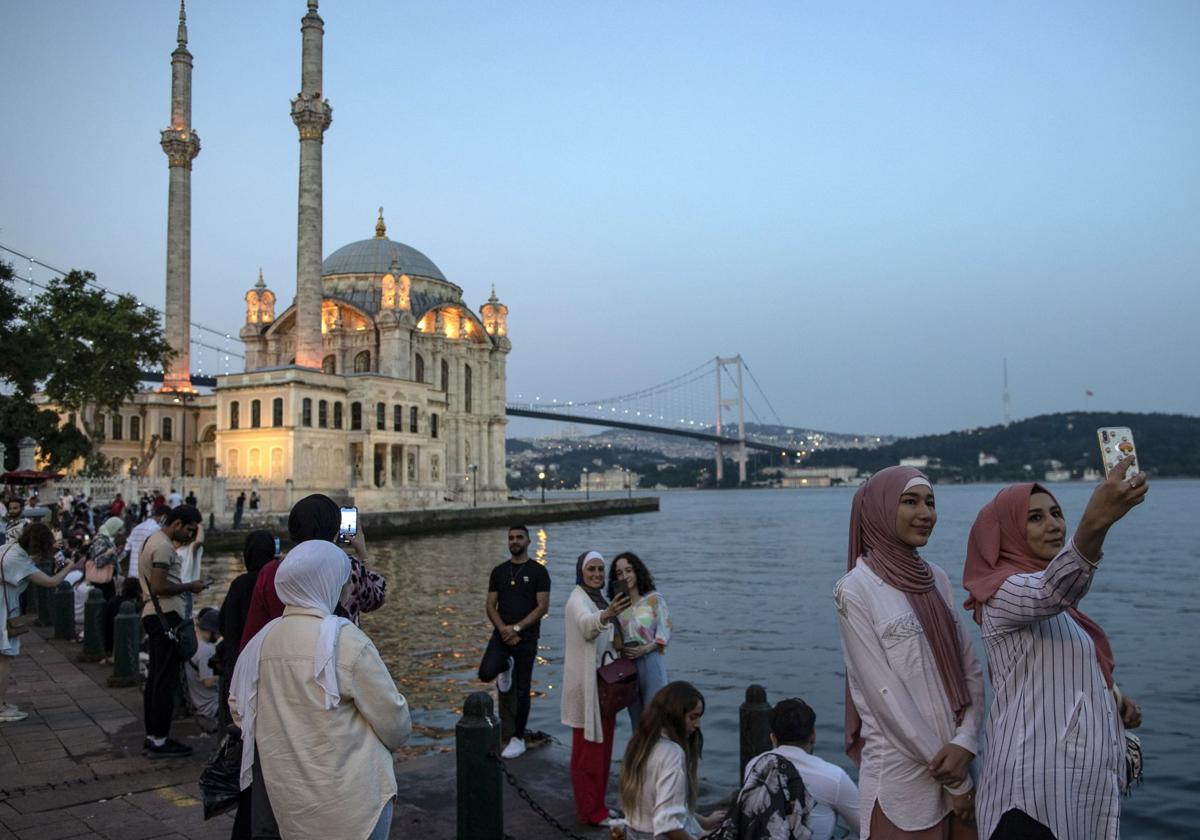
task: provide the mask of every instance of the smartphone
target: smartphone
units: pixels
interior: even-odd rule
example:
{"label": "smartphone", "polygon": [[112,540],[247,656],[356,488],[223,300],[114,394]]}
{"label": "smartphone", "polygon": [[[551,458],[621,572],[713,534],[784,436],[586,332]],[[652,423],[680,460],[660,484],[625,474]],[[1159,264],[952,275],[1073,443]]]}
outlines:
{"label": "smartphone", "polygon": [[357,507],[342,507],[340,511],[340,523],[338,533],[338,541],[347,542],[357,534],[357,525],[358,511]]}
{"label": "smartphone", "polygon": [[623,580],[617,580],[614,585],[614,600],[623,595],[628,597],[629,593],[627,583]]}
{"label": "smartphone", "polygon": [[279,556],[281,553],[281,538],[275,536],[274,541],[275,556]]}
{"label": "smartphone", "polygon": [[1107,477],[1119,461],[1131,455],[1135,458],[1127,470],[1124,479],[1130,479],[1140,471],[1132,431],[1127,427],[1102,427],[1097,432],[1105,474]]}

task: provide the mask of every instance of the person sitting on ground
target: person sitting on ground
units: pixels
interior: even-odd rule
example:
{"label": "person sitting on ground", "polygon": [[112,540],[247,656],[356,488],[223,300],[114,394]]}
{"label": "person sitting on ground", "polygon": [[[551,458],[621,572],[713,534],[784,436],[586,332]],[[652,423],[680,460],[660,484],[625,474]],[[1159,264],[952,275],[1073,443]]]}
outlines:
{"label": "person sitting on ground", "polygon": [[695,813],[699,782],[698,767],[703,741],[700,726],[705,706],[704,697],[691,683],[677,680],[665,686],[644,709],[637,728],[628,742],[621,764],[619,787],[621,804],[626,816],[626,840],[694,840],[720,824],[725,815],[722,810],[702,817]]}
{"label": "person sitting on ground", "polygon": [[281,836],[294,840],[337,838],[379,840],[389,837],[393,799],[397,791],[392,752],[404,744],[412,731],[409,708],[371,640],[349,620],[333,615],[335,607],[349,595],[351,559],[331,541],[309,540],[291,550],[275,576],[275,589],[285,608],[282,616],[269,622],[242,650],[233,677],[229,704],[243,737],[240,785],[244,791],[252,782],[256,745],[261,774],[276,813]]}
{"label": "person sitting on ground", "polygon": [[53,533],[45,523],[33,523],[24,529],[17,541],[0,548],[0,569],[3,581],[0,594],[0,723],[21,721],[27,717],[27,713],[6,702],[6,693],[13,661],[20,653],[21,639],[9,636],[8,621],[21,615],[20,598],[30,583],[46,588],[54,589],[72,572],[82,573],[83,559],[67,565],[52,575],[41,570],[34,560],[52,565],[56,548]]}
{"label": "person sitting on ground", "polygon": [[[338,609],[357,626],[360,622],[361,613],[378,610],[386,599],[386,579],[367,567],[368,559],[364,529],[360,526],[349,544],[353,549],[350,593],[348,599],[340,604]],[[289,515],[288,525],[290,541],[298,545],[311,539],[334,543],[337,537],[340,523],[340,508],[331,498],[321,494],[313,494],[295,503]],[[241,642],[242,649],[266,623],[282,614],[284,605],[276,593],[274,583],[276,572],[287,557],[266,563],[256,580]]]}
{"label": "person sitting on ground", "polygon": [[197,649],[185,668],[185,672],[189,698],[201,729],[207,732],[215,731],[219,696],[217,675],[213,671],[211,661],[216,655],[216,644],[220,637],[220,616],[216,608],[206,607],[197,616]]}
{"label": "person sitting on ground", "polygon": [[113,655],[115,634],[115,622],[123,603],[129,602],[133,604],[136,610],[141,611],[141,583],[135,578],[127,576],[122,583],[119,593],[106,603],[102,628],[102,632],[105,654],[104,664],[111,664]]}
{"label": "person sitting on ground", "polygon": [[781,701],[772,708],[769,718],[773,749],[751,760],[746,766],[746,781],[749,781],[751,769],[764,755],[779,755],[791,762],[815,803],[807,818],[807,824],[814,840],[828,840],[832,837],[839,816],[854,835],[859,832],[858,789],[845,770],[813,754],[816,737],[814,711],[800,698],[790,698]]}

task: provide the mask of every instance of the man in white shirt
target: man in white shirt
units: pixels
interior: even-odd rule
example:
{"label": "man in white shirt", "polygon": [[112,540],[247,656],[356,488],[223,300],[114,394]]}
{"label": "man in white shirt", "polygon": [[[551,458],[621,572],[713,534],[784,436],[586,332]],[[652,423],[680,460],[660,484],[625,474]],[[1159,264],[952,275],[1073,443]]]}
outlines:
{"label": "man in white shirt", "polygon": [[[832,837],[839,815],[852,832],[859,833],[859,797],[857,787],[843,769],[812,754],[815,741],[815,712],[800,698],[789,698],[776,704],[770,714],[771,737],[774,748],[771,752],[789,760],[802,778],[806,789],[813,797],[816,805],[807,817],[813,840],[828,840]],[[757,757],[747,764],[747,774],[756,761]]]}
{"label": "man in white shirt", "polygon": [[173,508],[183,504],[183,497],[176,488],[172,488],[168,497],[167,505]]}
{"label": "man in white shirt", "polygon": [[137,579],[139,575],[139,558],[141,550],[147,539],[155,532],[159,530],[164,519],[170,508],[164,505],[155,509],[152,516],[135,526],[131,532],[127,541],[130,551],[130,557],[127,576]]}

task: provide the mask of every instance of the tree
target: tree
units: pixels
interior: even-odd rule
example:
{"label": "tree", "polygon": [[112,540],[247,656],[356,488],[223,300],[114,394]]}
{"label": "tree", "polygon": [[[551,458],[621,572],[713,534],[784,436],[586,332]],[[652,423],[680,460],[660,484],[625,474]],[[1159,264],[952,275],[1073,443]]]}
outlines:
{"label": "tree", "polygon": [[[49,283],[48,288],[32,301],[22,301],[15,291],[11,266],[0,263],[0,381],[10,393],[0,395],[0,440],[15,454],[16,441],[27,435],[34,438],[53,468],[62,468],[92,452],[89,406],[112,413],[136,395],[143,370],[165,365],[174,353],[163,337],[156,313],[141,306],[131,294],[112,296],[94,287],[94,273],[74,271]],[[72,426],[59,426],[57,411],[37,407],[33,397],[40,392],[56,409],[77,414],[88,431],[87,437]]]}

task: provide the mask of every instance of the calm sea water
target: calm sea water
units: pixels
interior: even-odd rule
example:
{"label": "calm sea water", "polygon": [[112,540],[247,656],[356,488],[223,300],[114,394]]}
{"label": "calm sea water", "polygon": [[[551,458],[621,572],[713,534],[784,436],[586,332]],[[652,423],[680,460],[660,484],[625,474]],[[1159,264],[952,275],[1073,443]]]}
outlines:
{"label": "calm sea water", "polygon": [[[551,611],[543,625],[530,726],[563,738],[568,734],[559,722],[558,684],[563,646],[563,607],[573,585],[575,557],[592,548],[610,558],[623,549],[636,551],[648,564],[673,613],[674,637],[667,654],[669,675],[694,682],[706,696],[704,777],[722,786],[737,784],[738,712],[747,684],[765,684],[770,701],[801,695],[818,713],[818,753],[854,772],[841,751],[843,666],[831,590],[844,569],[850,489],[665,492],[660,513],[532,526],[532,551],[547,563],[552,579]],[[1146,754],[1145,783],[1123,802],[1123,835],[1131,838],[1190,836],[1200,824],[1200,737],[1192,727],[1200,688],[1200,543],[1191,527],[1200,509],[1200,481],[1159,481],[1152,488],[1149,500],[1115,527],[1107,539],[1105,559],[1083,607],[1109,632],[1116,654],[1118,683],[1143,707],[1144,723],[1139,731]],[[420,744],[448,743],[465,694],[480,688],[473,675],[490,630],[483,611],[488,571],[506,557],[504,529],[370,542],[374,566],[389,577],[389,603],[363,621],[413,706]],[[960,581],[966,535],[977,511],[997,492],[996,485],[938,486],[939,523],[924,556]],[[1078,521],[1092,487],[1065,483],[1054,488],[1070,522]],[[217,558],[212,567],[220,579],[237,572],[232,558]],[[630,731],[626,716],[618,720],[618,756]]]}

